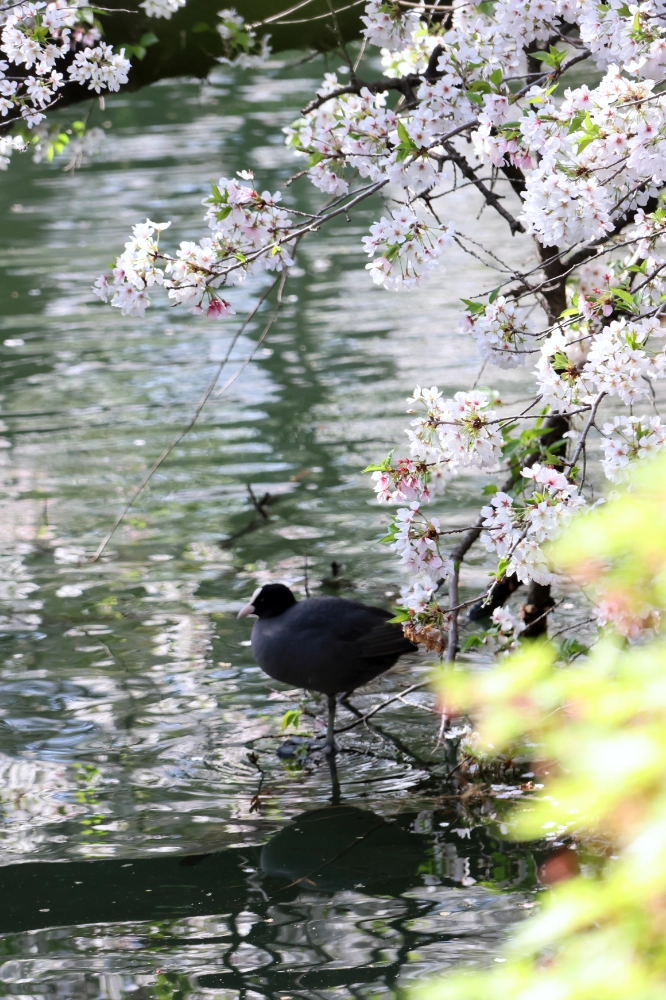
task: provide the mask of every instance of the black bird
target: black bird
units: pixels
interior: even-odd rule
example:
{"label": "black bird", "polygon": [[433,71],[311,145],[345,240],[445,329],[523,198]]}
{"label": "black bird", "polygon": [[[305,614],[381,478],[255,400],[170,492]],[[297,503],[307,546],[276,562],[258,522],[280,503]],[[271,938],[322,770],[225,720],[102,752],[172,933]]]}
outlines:
{"label": "black bird", "polygon": [[336,695],[350,693],[392,667],[400,656],[417,648],[404,636],[401,625],[387,621],[393,614],[384,609],[334,597],[318,597],[298,602],[289,588],[282,584],[268,584],[256,590],[249,602],[238,614],[238,619],[254,614],[258,618],[253,627],[251,639],[252,651],[259,666],[270,676],[289,685],[323,693],[328,696],[328,726],[325,747],[328,752],[336,752],[334,736]]}

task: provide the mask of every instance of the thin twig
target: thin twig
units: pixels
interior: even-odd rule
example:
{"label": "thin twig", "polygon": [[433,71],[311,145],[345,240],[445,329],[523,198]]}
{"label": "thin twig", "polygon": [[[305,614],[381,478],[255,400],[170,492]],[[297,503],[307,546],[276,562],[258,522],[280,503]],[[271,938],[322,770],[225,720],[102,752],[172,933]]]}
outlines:
{"label": "thin twig", "polygon": [[384,708],[410,693],[428,686],[430,681],[424,681],[419,683],[412,685],[403,691],[379,704],[356,721],[344,727],[335,730],[336,735],[350,730],[366,722],[366,721]]}
{"label": "thin twig", "polygon": [[493,208],[508,222],[512,235],[516,233],[525,233],[525,226],[511,215],[501,203],[500,197],[490,190],[477,175],[467,160],[465,156],[458,152],[450,142],[445,140],[440,143],[452,161],[458,168],[465,178],[473,184],[482,194],[487,204]]}
{"label": "thin twig", "polygon": [[[278,294],[279,304],[281,304],[281,294],[288,272],[285,270],[260,297],[257,303],[234,336],[224,357],[218,366],[212,379],[200,400],[190,420],[187,424],[164,450],[145,475],[126,504],[118,515],[90,561],[93,563],[98,561],[115,532],[147,485],[151,478],[175,448],[194,426],[213,391],[225,366],[229,360],[232,351],[240,336],[260,307],[276,286],[281,285]],[[248,365],[250,358],[242,366],[222,388],[220,392],[227,388]],[[267,331],[265,329],[256,346],[262,342]],[[270,324],[274,321],[275,315],[274,311]]]}
{"label": "thin twig", "polygon": [[593,404],[591,412],[580,438],[570,463],[571,468],[575,467],[585,444],[586,438],[595,420],[598,408],[604,396],[606,395],[606,391],[600,391]]}

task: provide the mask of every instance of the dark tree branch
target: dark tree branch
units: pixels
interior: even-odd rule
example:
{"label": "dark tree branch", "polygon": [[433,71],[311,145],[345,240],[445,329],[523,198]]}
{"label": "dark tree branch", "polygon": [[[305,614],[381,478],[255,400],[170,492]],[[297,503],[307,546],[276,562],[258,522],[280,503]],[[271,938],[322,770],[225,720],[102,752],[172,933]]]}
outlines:
{"label": "dark tree branch", "polygon": [[516,232],[525,233],[525,227],[506,210],[502,204],[499,196],[489,189],[477,175],[465,157],[457,151],[451,142],[443,140],[442,145],[451,160],[458,168],[465,178],[475,185],[482,194],[487,204],[496,210],[508,223],[513,236]]}

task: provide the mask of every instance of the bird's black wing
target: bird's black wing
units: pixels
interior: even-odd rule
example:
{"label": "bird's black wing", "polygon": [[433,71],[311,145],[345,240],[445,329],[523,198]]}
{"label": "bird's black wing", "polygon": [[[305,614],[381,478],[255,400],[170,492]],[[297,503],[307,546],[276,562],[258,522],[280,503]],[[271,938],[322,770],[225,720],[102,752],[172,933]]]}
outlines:
{"label": "bird's black wing", "polygon": [[404,636],[401,624],[385,622],[378,624],[357,640],[359,655],[364,659],[369,659],[388,657],[392,656],[397,657],[416,650],[417,646]]}

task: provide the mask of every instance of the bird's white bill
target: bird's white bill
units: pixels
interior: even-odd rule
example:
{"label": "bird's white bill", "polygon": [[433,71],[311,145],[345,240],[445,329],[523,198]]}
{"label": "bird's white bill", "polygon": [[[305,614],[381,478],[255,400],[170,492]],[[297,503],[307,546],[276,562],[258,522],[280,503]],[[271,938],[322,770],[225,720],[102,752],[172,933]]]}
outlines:
{"label": "bird's white bill", "polygon": [[256,588],[249,601],[239,612],[237,616],[238,619],[246,617],[255,614],[255,610],[254,603],[263,588],[261,587]]}

